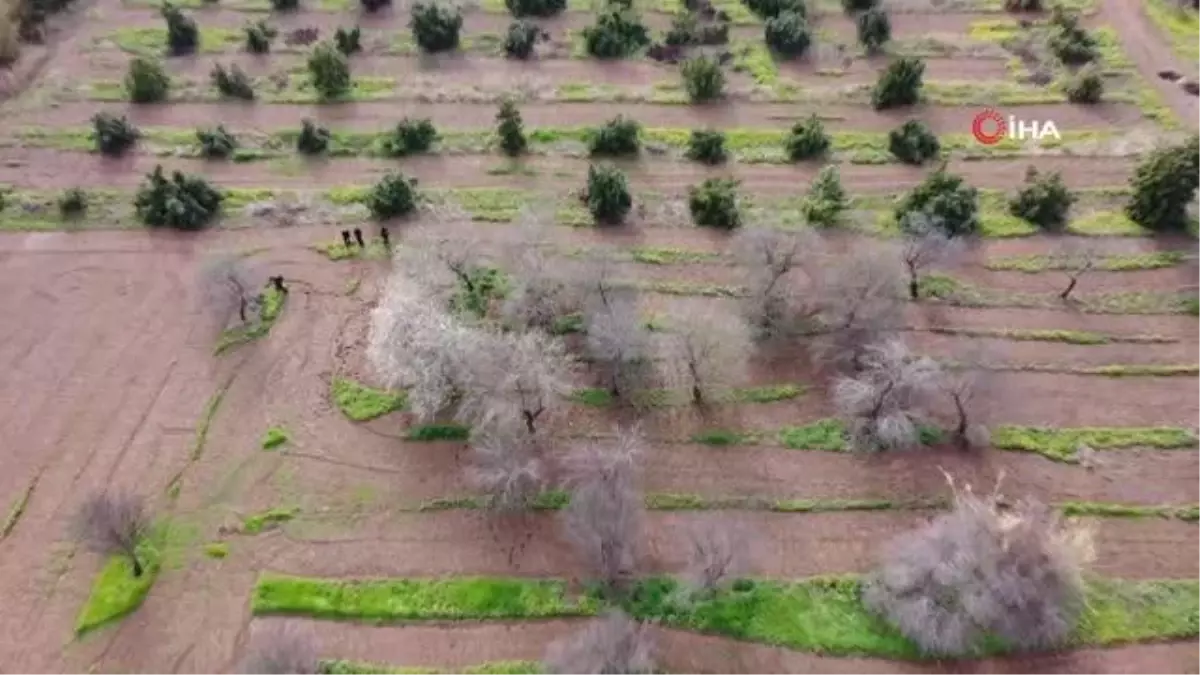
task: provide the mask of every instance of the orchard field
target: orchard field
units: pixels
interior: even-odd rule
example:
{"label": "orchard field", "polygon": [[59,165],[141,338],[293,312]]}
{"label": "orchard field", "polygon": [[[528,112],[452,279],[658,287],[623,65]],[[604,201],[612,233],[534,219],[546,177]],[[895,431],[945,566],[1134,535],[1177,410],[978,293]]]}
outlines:
{"label": "orchard field", "polygon": [[[584,0],[361,5],[351,0],[79,0],[65,7],[10,2],[0,39],[0,433],[4,454],[0,481],[0,664],[18,672],[1200,672],[1200,468],[1196,234],[1198,25],[1193,5],[1168,0],[1073,0],[1032,12],[1000,0],[717,0],[714,5]],[[885,589],[909,570],[977,564],[1021,578],[993,581],[969,621],[942,625],[936,650],[930,616]],[[1053,122],[1059,137],[979,143],[971,122],[988,108],[1017,121]],[[943,538],[889,549],[889,539],[925,528]],[[994,607],[1003,591],[1028,601],[1017,619]]]}

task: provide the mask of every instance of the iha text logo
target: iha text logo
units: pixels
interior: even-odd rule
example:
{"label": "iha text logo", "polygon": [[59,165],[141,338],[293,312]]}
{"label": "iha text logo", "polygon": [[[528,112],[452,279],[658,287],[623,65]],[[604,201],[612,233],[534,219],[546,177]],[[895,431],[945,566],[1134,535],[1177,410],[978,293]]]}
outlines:
{"label": "iha text logo", "polygon": [[1061,136],[1053,121],[1025,120],[1012,115],[1004,116],[996,110],[989,108],[976,115],[972,123],[972,134],[979,143],[986,145],[995,145],[1005,138],[1022,141],[1029,140],[1039,141],[1048,136],[1061,141]]}

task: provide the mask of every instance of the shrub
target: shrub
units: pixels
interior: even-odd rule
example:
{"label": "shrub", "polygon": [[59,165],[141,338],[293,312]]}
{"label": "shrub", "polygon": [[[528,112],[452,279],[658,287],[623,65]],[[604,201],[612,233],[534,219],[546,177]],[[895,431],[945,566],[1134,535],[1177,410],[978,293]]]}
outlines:
{"label": "shrub", "polygon": [[872,105],[878,110],[918,103],[925,67],[923,60],[915,57],[902,57],[892,61],[880,76],[872,92]]}
{"label": "shrub", "polygon": [[627,9],[612,8],[600,13],[597,17],[595,24],[583,29],[583,35],[587,52],[597,58],[606,59],[627,57],[650,43],[649,32],[637,14]]}
{"label": "shrub", "polygon": [[697,44],[698,21],[694,15],[686,11],[677,13],[673,18],[671,27],[664,36],[664,44],[671,46],[688,46]]}
{"label": "shrub", "polygon": [[1079,65],[1097,60],[1099,56],[1098,46],[1094,38],[1078,24],[1078,15],[1065,10],[1060,6],[1055,6],[1050,20],[1052,32],[1048,42],[1051,50],[1059,60],[1068,65]]}
{"label": "shrub", "polygon": [[519,111],[514,101],[510,99],[506,99],[501,102],[496,118],[497,124],[497,133],[502,151],[508,156],[517,156],[523,153],[527,147],[527,141],[523,129],[523,122]]}
{"label": "shrub", "polygon": [[360,0],[360,3],[364,11],[368,13],[373,13],[383,8],[392,4],[392,0]]}
{"label": "shrub", "polygon": [[725,134],[718,130],[693,130],[690,136],[688,149],[685,154],[689,159],[711,165],[723,163],[727,158],[727,153],[725,147]]}
{"label": "shrub", "polygon": [[640,145],[640,124],[633,120],[622,115],[618,115],[590,134],[589,143],[589,150],[592,155],[605,155],[609,156],[634,155],[638,153]]}
{"label": "shrub", "polygon": [[722,96],[724,83],[724,74],[718,61],[714,58],[702,55],[686,60],[681,69],[685,87],[691,100],[695,102],[702,102],[714,100]]}
{"label": "shrub", "polygon": [[697,225],[713,227],[729,230],[738,227],[740,223],[737,188],[739,184],[737,180],[725,178],[713,178],[705,180],[700,186],[689,187],[689,209],[693,220]]}
{"label": "shrub", "polygon": [[214,65],[214,67],[210,75],[213,84],[223,96],[245,100],[252,100],[256,97],[249,78],[235,63],[227,70],[219,63]]}
{"label": "shrub", "polygon": [[883,8],[873,8],[856,16],[856,27],[858,40],[864,47],[869,54],[877,53],[883,45],[891,39],[891,28],[889,16]]}
{"label": "shrub", "polygon": [[79,216],[86,212],[88,205],[88,200],[87,195],[81,188],[75,187],[66,190],[59,198],[58,203],[60,214],[65,218],[70,218]]}
{"label": "shrub", "polygon": [[624,173],[614,167],[593,165],[589,167],[585,200],[589,210],[598,223],[607,224],[618,224],[622,222],[632,206],[632,200]]}
{"label": "shrub", "polygon": [[1042,0],[1005,0],[1004,5],[1005,11],[1012,12],[1039,12],[1044,9]]}
{"label": "shrub", "polygon": [[1086,603],[1083,571],[1093,554],[1089,533],[1063,520],[1054,509],[1028,499],[1006,508],[998,495],[976,496],[968,489],[956,492],[954,510],[937,516],[923,528],[897,538],[883,555],[881,566],[868,579],[861,594],[865,605],[888,620],[927,654],[943,656],[979,655],[988,645],[1001,644],[1018,651],[1048,650],[1068,643]]}
{"label": "shrub", "polygon": [[433,144],[438,138],[437,132],[430,119],[414,119],[406,117],[398,123],[391,135],[382,140],[381,149],[387,156],[397,157],[426,152],[430,150]]}
{"label": "shrub", "polygon": [[93,139],[97,150],[104,155],[119,156],[135,144],[140,135],[140,131],[123,116],[119,117],[110,113],[100,112],[93,116],[92,120],[93,128]]}
{"label": "shrub", "polygon": [[794,12],[798,14],[803,18],[807,18],[807,8],[802,0],[743,0],[744,4],[752,11],[765,19],[773,18],[786,11]]}
{"label": "shrub", "polygon": [[918,120],[908,120],[900,127],[889,132],[889,150],[900,161],[908,164],[919,165],[937,156],[940,150],[940,144],[937,138],[924,123]]}
{"label": "shrub", "polygon": [[170,84],[169,78],[159,62],[145,57],[136,57],[131,60],[125,80],[125,87],[133,103],[145,103],[160,102],[166,99]]}
{"label": "shrub", "polygon": [[533,21],[519,20],[511,23],[508,28],[505,39],[504,50],[508,57],[520,59],[526,59],[531,56],[537,41],[541,33],[541,29]]}
{"label": "shrub", "polygon": [[199,38],[198,28],[194,20],[168,2],[163,5],[161,12],[167,24],[167,40],[169,52],[174,55],[188,54],[194,52],[198,46]]}
{"label": "shrub", "polygon": [[848,14],[859,12],[863,12],[877,8],[879,4],[879,0],[842,0],[842,4],[844,11]]}
{"label": "shrub", "polygon": [[250,53],[263,54],[270,52],[270,45],[272,41],[277,35],[277,31],[273,28],[267,25],[265,21],[260,21],[249,23],[244,28],[246,39],[246,48]]}
{"label": "shrub", "polygon": [[950,237],[975,233],[979,228],[977,190],[964,182],[962,177],[947,172],[944,163],[906,195],[895,211],[896,222],[902,224],[921,221],[914,215],[923,214],[936,227]]}
{"label": "shrub", "polygon": [[567,4],[566,0],[505,0],[505,6],[512,15],[519,18],[529,16],[548,17],[559,13],[566,9]]}
{"label": "shrub", "polygon": [[790,135],[786,141],[786,150],[790,161],[798,161],[822,157],[827,153],[831,145],[831,141],[824,129],[823,122],[814,114],[804,121],[797,123],[792,127]]}
{"label": "shrub", "polygon": [[809,223],[827,227],[836,225],[849,205],[847,196],[840,180],[840,175],[836,166],[830,165],[821,169],[810,188],[809,194],[803,205],[803,211],[806,219]]}
{"label": "shrub", "polygon": [[311,155],[320,154],[327,151],[331,138],[329,130],[316,124],[311,119],[303,119],[300,133],[297,138],[297,149],[300,153]]}
{"label": "shrub", "polygon": [[436,2],[418,2],[413,5],[409,25],[417,45],[423,50],[430,53],[457,49],[463,20],[458,8],[448,3]]}
{"label": "shrub", "polygon": [[1125,209],[1126,214],[1134,222],[1148,229],[1158,231],[1184,231],[1189,225],[1187,206],[1194,199],[1200,176],[1200,138],[1193,136],[1188,142],[1179,146],[1157,149],[1144,158],[1137,168],[1131,182],[1133,193]]}
{"label": "shrub", "polygon": [[1101,75],[1096,68],[1088,66],[1069,77],[1064,87],[1067,98],[1071,103],[1090,104],[1100,103],[1103,95],[1104,85]]}
{"label": "shrub", "polygon": [[141,221],[150,227],[168,227],[185,230],[198,230],[208,224],[218,214],[223,196],[201,177],[185,175],[175,170],[170,179],[165,178],[160,164],[146,177],[146,181],[139,187],[135,197],[135,211]]}
{"label": "shrub", "polygon": [[372,189],[366,200],[367,207],[376,219],[381,220],[407,215],[415,210],[417,201],[416,185],[418,181],[414,178],[409,178],[397,172],[391,172],[383,177]]}
{"label": "shrub", "polygon": [[336,49],[327,44],[319,44],[309,56],[307,64],[312,85],[323,99],[333,99],[344,95],[350,90],[351,84],[349,65],[345,56]]}
{"label": "shrub", "polygon": [[299,0],[271,0],[272,8],[277,11],[292,11],[299,8]]}
{"label": "shrub", "polygon": [[1026,173],[1025,185],[1009,203],[1009,212],[1014,216],[1036,225],[1044,230],[1055,231],[1062,231],[1067,225],[1069,211],[1076,199],[1063,182],[1060,174],[1056,171],[1041,176],[1035,167],[1029,166]]}
{"label": "shrub", "polygon": [[362,51],[361,40],[361,29],[357,26],[349,30],[339,27],[334,34],[334,43],[337,50],[344,55],[348,56]]}
{"label": "shrub", "polygon": [[764,38],[767,45],[778,54],[789,57],[801,56],[811,44],[811,34],[803,13],[788,10],[766,20],[764,31]]}
{"label": "shrub", "polygon": [[196,133],[197,139],[201,146],[201,154],[207,158],[228,158],[238,146],[235,137],[226,131],[223,126],[219,125],[212,129],[199,129]]}

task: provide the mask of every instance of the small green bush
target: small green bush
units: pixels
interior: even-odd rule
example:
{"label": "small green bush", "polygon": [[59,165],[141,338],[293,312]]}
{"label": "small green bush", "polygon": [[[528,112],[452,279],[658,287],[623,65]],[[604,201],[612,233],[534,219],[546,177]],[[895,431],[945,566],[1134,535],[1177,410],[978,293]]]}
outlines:
{"label": "small green bush", "polygon": [[308,58],[307,65],[312,86],[325,99],[334,99],[344,95],[351,89],[351,79],[348,61],[345,56],[335,48],[327,44],[318,44]]}
{"label": "small green bush", "polygon": [[803,0],[743,0],[746,7],[764,19],[770,19],[784,12],[793,12],[798,14],[803,18],[807,18],[807,8]]}
{"label": "small green bush", "polygon": [[136,193],[134,205],[136,214],[143,223],[152,227],[168,227],[185,230],[198,230],[210,223],[218,214],[223,196],[199,176],[187,176],[175,170],[170,179],[165,178],[160,164],[147,177]]}
{"label": "small green bush", "polygon": [[627,57],[650,44],[649,32],[639,16],[630,9],[611,8],[598,14],[595,25],[584,28],[583,35],[586,49],[589,54],[597,58],[610,59]]}
{"label": "small green bush", "polygon": [[259,54],[264,54],[269,52],[271,43],[277,35],[276,29],[267,25],[265,21],[260,20],[255,22],[248,23],[244,29],[246,37],[246,48],[248,52]]}
{"label": "small green bush", "polygon": [[199,129],[196,133],[197,139],[201,146],[201,152],[204,157],[212,159],[224,159],[232,155],[237,146],[236,138],[228,132],[223,126],[219,125],[212,129]]}
{"label": "small green bush", "polygon": [[872,92],[872,104],[877,111],[899,106],[915,104],[919,101],[925,67],[923,60],[915,57],[901,57],[890,62],[885,70],[880,76]]}
{"label": "small green bush", "polygon": [[162,66],[158,61],[141,56],[132,58],[125,80],[125,87],[133,103],[151,103],[165,101],[170,85],[170,80]]}
{"label": "small green bush", "polygon": [[944,163],[906,195],[897,208],[895,214],[896,221],[902,225],[923,220],[914,216],[920,214],[925,216],[949,237],[975,234],[979,229],[978,208],[978,191],[966,183],[961,176],[948,173]]}
{"label": "small green bush", "polygon": [[437,132],[430,119],[414,119],[406,117],[399,122],[391,134],[381,141],[381,150],[387,156],[398,157],[427,152],[438,138]]}
{"label": "small green bush", "polygon": [[1099,70],[1091,66],[1087,66],[1070,76],[1064,86],[1064,90],[1069,101],[1073,103],[1084,104],[1092,104],[1099,103],[1103,98],[1104,84]]}
{"label": "small green bush", "polygon": [[1077,14],[1063,9],[1061,5],[1056,5],[1052,13],[1050,23],[1052,32],[1048,42],[1050,49],[1060,61],[1068,65],[1080,65],[1096,61],[1099,57],[1099,49],[1096,41],[1079,23]]}
{"label": "small green bush", "polygon": [[737,190],[739,182],[733,179],[723,178],[706,179],[700,186],[689,187],[689,210],[696,225],[721,228],[728,230],[736,228],[741,224]]}
{"label": "small green bush", "polygon": [[884,9],[876,7],[862,13],[856,17],[856,28],[858,40],[864,47],[868,54],[874,54],[879,52],[883,45],[891,40],[891,28],[889,16]]}
{"label": "small green bush", "polygon": [[935,158],[940,151],[940,144],[937,138],[925,124],[918,120],[908,120],[903,125],[889,132],[889,150],[900,161],[908,164],[919,165],[930,159]]}
{"label": "small green bush", "polygon": [[1041,176],[1035,166],[1029,166],[1026,173],[1025,185],[1009,203],[1009,212],[1016,217],[1036,225],[1043,230],[1056,232],[1064,230],[1068,222],[1069,211],[1076,199],[1063,182],[1061,175],[1055,171]]}
{"label": "small green bush", "polygon": [[520,18],[529,16],[548,17],[558,14],[565,10],[567,6],[566,0],[505,0],[505,5],[512,16]]}
{"label": "small green bush", "polygon": [[849,208],[849,200],[840,180],[840,175],[836,166],[830,165],[822,168],[813,182],[803,206],[803,212],[806,219],[810,224],[826,227],[835,226],[840,222],[842,214]]}
{"label": "small green bush", "polygon": [[416,209],[417,202],[416,179],[407,177],[397,172],[391,172],[383,177],[371,190],[366,199],[366,204],[371,213],[377,220],[381,220],[408,215]]}
{"label": "small green bush", "polygon": [[299,0],[270,0],[272,7],[275,11],[293,11],[299,8]]}
{"label": "small green bush", "polygon": [[699,28],[699,23],[694,14],[685,11],[674,14],[671,27],[664,36],[664,44],[671,46],[689,46],[698,44],[697,35]]}
{"label": "small green bush", "polygon": [[418,46],[424,51],[430,53],[453,50],[458,47],[463,19],[460,10],[455,6],[439,1],[424,2],[419,0],[412,7],[409,25]]}
{"label": "small green bush", "polygon": [[863,12],[877,8],[879,4],[879,0],[842,0],[842,4],[844,11],[848,14],[852,14],[858,12]]}
{"label": "small green bush", "polygon": [[504,44],[505,54],[509,57],[523,60],[528,58],[532,55],[537,42],[542,33],[538,25],[528,20],[517,20],[510,24],[507,31]]}
{"label": "small green bush", "polygon": [[1004,5],[1004,10],[1010,12],[1039,12],[1044,10],[1043,0],[1005,0]]}
{"label": "small green bush", "polygon": [[615,167],[591,165],[589,169],[585,199],[588,208],[596,222],[603,224],[618,224],[622,222],[633,205],[625,174]]}
{"label": "small green bush", "polygon": [[764,39],[768,47],[779,55],[787,57],[796,57],[801,55],[807,50],[811,43],[811,33],[803,14],[789,10],[767,19],[764,28]]}
{"label": "small green bush", "polygon": [[194,20],[186,15],[179,9],[167,2],[162,6],[161,13],[167,24],[167,41],[169,53],[173,55],[182,55],[192,53],[198,48],[199,36],[198,28]]}
{"label": "small green bush", "polygon": [[817,116],[814,114],[805,120],[794,125],[786,142],[787,155],[792,162],[817,158],[825,156],[831,146],[831,140],[825,131],[823,124]]}
{"label": "small green bush", "polygon": [[112,156],[120,156],[135,144],[140,136],[140,131],[123,116],[119,117],[110,113],[100,112],[93,116],[92,120],[93,128],[93,138],[96,150],[105,155]]}
{"label": "small green bush", "polygon": [[594,156],[611,156],[636,155],[640,147],[640,132],[641,128],[639,123],[621,114],[607,122],[601,127],[592,131],[589,138],[589,152]]}
{"label": "small green bush", "polygon": [[72,218],[77,217],[86,212],[88,205],[88,198],[86,193],[80,187],[75,187],[66,190],[59,198],[58,203],[60,214],[65,218]]}
{"label": "small green bush", "polygon": [[220,63],[216,63],[210,75],[212,83],[222,96],[244,100],[254,100],[255,94],[250,79],[235,63],[227,70]]}
{"label": "small green bush", "polygon": [[685,154],[690,160],[712,165],[720,164],[726,161],[727,157],[725,146],[725,134],[718,130],[693,130],[690,135],[688,149]]}
{"label": "small green bush", "polygon": [[686,60],[681,69],[686,91],[693,102],[705,102],[720,98],[723,94],[723,90],[725,79],[719,62],[714,58],[702,55]]}
{"label": "small green bush", "polygon": [[361,29],[357,26],[349,30],[339,27],[334,34],[334,44],[337,50],[344,55],[348,56],[362,51],[361,38]]}
{"label": "small green bush", "polygon": [[499,144],[504,154],[511,156],[517,156],[523,153],[527,148],[528,143],[523,130],[523,122],[519,111],[514,101],[507,98],[502,101],[496,117]]}
{"label": "small green bush", "polygon": [[368,13],[372,13],[376,12],[384,7],[389,6],[392,4],[391,0],[360,0],[360,3],[364,11]]}
{"label": "small green bush", "polygon": [[320,154],[327,151],[331,138],[330,130],[316,124],[311,119],[303,119],[301,131],[297,138],[297,149],[301,154],[312,155]]}
{"label": "small green bush", "polygon": [[1194,200],[1200,176],[1200,137],[1193,135],[1187,143],[1172,147],[1157,149],[1143,158],[1136,170],[1131,182],[1133,193],[1125,209],[1126,215],[1134,222],[1145,228],[1156,231],[1184,231],[1189,227],[1188,205]]}

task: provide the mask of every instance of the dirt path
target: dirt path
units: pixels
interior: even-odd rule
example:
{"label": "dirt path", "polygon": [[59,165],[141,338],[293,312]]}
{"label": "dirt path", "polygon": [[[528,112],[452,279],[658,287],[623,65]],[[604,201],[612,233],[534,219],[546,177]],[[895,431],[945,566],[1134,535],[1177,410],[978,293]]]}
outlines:
{"label": "dirt path", "polygon": [[1127,0],[1102,0],[1100,19],[1117,30],[1123,49],[1135,65],[1140,75],[1163,96],[1168,104],[1186,128],[1195,131],[1200,117],[1200,99],[1187,93],[1176,83],[1168,82],[1159,78],[1157,72],[1169,69],[1181,71],[1183,75],[1195,77],[1197,73],[1197,63],[1181,63],[1172,50],[1167,37],[1161,34],[1146,16],[1142,2]]}
{"label": "dirt path", "polygon": [[[166,158],[137,154],[113,160],[99,155],[44,149],[9,149],[0,172],[0,183],[27,189],[60,189],[69,187],[134,189],[155,166],[203,175],[219,186],[311,190],[350,185],[370,185],[397,168],[429,187],[497,187],[550,190],[560,194],[583,185],[591,162],[585,159],[540,156],[526,160],[525,166],[537,172],[530,176],[498,175],[489,170],[504,160],[490,155],[424,155],[395,160],[357,158],[303,161],[284,166],[271,162],[242,163]],[[794,194],[797,186],[811,182],[823,165],[814,162],[791,165],[742,164],[713,168],[697,164],[646,159],[616,161],[639,190],[670,195],[685,195],[687,188],[709,177],[734,175],[748,193]],[[1105,187],[1126,184],[1135,164],[1122,158],[1046,158],[1036,160],[1043,170],[1064,170],[1068,184],[1076,188]],[[901,165],[870,165],[846,164],[839,167],[843,185],[851,193],[887,193],[901,191],[919,183],[932,168]],[[982,161],[954,160],[948,167],[978,188],[1011,189],[1022,184],[1029,159]]]}

